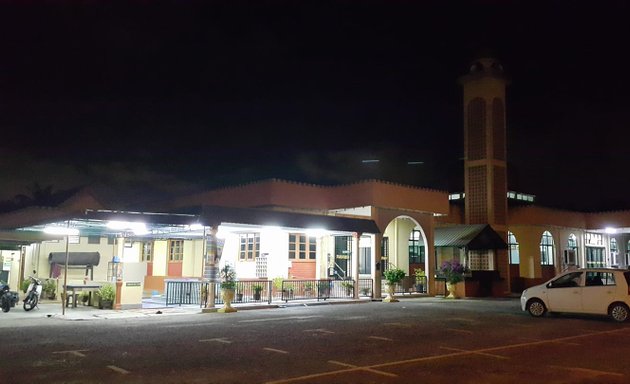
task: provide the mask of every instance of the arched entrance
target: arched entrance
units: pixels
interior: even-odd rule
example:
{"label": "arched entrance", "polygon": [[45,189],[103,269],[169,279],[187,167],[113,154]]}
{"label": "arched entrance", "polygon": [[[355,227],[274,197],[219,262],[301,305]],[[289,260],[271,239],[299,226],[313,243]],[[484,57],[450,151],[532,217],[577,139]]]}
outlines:
{"label": "arched entrance", "polygon": [[[428,261],[429,250],[427,237],[425,231],[419,223],[413,217],[402,215],[392,219],[383,232],[381,248],[381,273],[390,268],[399,268],[406,272],[406,277],[401,285],[395,290],[400,293],[427,293],[429,284]],[[416,276],[416,271],[422,271],[425,277]]]}

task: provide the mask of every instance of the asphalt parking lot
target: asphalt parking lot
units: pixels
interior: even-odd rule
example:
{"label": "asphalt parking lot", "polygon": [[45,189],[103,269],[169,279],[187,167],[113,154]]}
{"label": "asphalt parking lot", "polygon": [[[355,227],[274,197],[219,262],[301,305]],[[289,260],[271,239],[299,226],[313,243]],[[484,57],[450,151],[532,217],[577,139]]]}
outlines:
{"label": "asphalt parking lot", "polygon": [[51,321],[51,325],[40,324],[29,332],[28,343],[15,332],[3,342],[2,349],[11,348],[14,362],[0,363],[0,373],[16,382],[37,382],[45,377],[48,383],[74,382],[91,383],[128,382],[145,383],[430,383],[628,383],[630,375],[627,357],[630,353],[630,323],[618,324],[605,318],[567,315],[533,318],[521,311],[516,299],[447,300],[439,298],[404,299],[398,303],[367,302],[356,305],[323,305],[310,307],[300,306],[239,312],[232,314],[185,314],[178,316],[153,316],[87,321]]}

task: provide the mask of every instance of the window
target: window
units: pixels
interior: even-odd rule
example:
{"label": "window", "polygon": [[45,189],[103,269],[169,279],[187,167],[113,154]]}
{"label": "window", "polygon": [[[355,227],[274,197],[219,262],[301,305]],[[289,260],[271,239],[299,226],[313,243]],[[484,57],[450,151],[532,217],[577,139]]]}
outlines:
{"label": "window", "polygon": [[573,272],[562,276],[553,281],[547,285],[550,288],[559,288],[576,287],[580,286],[582,272]]}
{"label": "window", "polygon": [[493,257],[492,251],[486,250],[470,250],[467,257],[468,261],[467,266],[472,270],[494,270],[493,260],[492,255]]}
{"label": "window", "polygon": [[304,234],[296,233],[289,233],[289,259],[296,260],[294,259],[305,260],[316,260],[316,238],[313,236],[308,236]]}
{"label": "window", "polygon": [[412,230],[409,239],[408,243],[409,251],[409,264],[424,264],[425,260],[425,250],[423,241],[422,236],[420,230]]}
{"label": "window", "polygon": [[618,248],[616,239],[612,238],[614,239],[610,239],[610,265],[613,266],[617,266],[618,264],[617,258],[618,256]]}
{"label": "window", "polygon": [[107,244],[110,245],[114,245],[116,241],[116,237],[111,235],[107,237]]}
{"label": "window", "polygon": [[586,245],[597,246],[603,246],[604,244],[602,235],[597,233],[586,233],[585,236],[585,241]]}
{"label": "window", "polygon": [[169,240],[169,261],[182,261],[183,259],[183,246],[184,241],[182,240]]}
{"label": "window", "polygon": [[542,236],[540,245],[541,261],[541,265],[554,265],[554,248],[552,235],[547,231],[545,231]]}
{"label": "window", "polygon": [[508,231],[508,242],[509,248],[510,264],[520,264],[519,247],[519,245],[513,233]]}
{"label": "window", "polygon": [[141,253],[142,251],[141,259],[142,261],[151,262],[152,260],[152,254],[153,242],[143,242],[142,244],[142,248]]}
{"label": "window", "polygon": [[591,268],[604,267],[605,262],[604,261],[604,248],[594,247],[586,247],[586,267]]}
{"label": "window", "polygon": [[590,271],[586,273],[586,281],[585,286],[611,286],[615,285],[614,274],[609,272],[594,272]]}
{"label": "window", "polygon": [[253,261],[259,256],[260,242],[260,237],[259,233],[246,233],[242,234],[239,234],[240,241],[239,260],[244,261]]}
{"label": "window", "polygon": [[567,245],[567,249],[564,250],[564,265],[578,265],[577,258],[577,254],[578,250],[577,245],[577,239],[574,234],[570,234],[568,238]]}
{"label": "window", "polygon": [[383,274],[385,270],[389,268],[388,264],[389,248],[389,241],[388,237],[384,237],[382,238],[381,249],[381,274]]}
{"label": "window", "polygon": [[371,274],[371,267],[372,263],[371,248],[369,247],[360,247],[359,252],[360,256],[359,263],[359,273],[362,274]]}
{"label": "window", "polygon": [[87,236],[88,240],[88,244],[100,244],[100,236],[96,235],[89,235]]}

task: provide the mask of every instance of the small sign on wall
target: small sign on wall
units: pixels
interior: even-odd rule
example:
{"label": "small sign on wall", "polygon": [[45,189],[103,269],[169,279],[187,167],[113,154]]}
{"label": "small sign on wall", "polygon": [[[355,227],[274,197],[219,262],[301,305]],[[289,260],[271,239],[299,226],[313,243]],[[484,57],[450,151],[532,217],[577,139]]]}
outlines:
{"label": "small sign on wall", "polygon": [[125,283],[126,287],[140,287],[141,285],[141,283],[139,282],[127,282]]}

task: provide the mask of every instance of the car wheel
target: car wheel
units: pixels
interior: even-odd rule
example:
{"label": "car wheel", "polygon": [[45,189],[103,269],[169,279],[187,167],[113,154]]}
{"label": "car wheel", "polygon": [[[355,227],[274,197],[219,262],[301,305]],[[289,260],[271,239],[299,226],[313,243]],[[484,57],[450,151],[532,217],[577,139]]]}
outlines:
{"label": "car wheel", "polygon": [[613,303],[609,309],[609,315],[614,321],[621,322],[625,322],[628,318],[630,314],[629,308],[624,304],[622,303]]}
{"label": "car wheel", "polygon": [[529,312],[531,316],[535,317],[539,317],[543,316],[546,312],[547,310],[544,304],[541,300],[537,299],[531,299],[527,304],[527,311]]}

